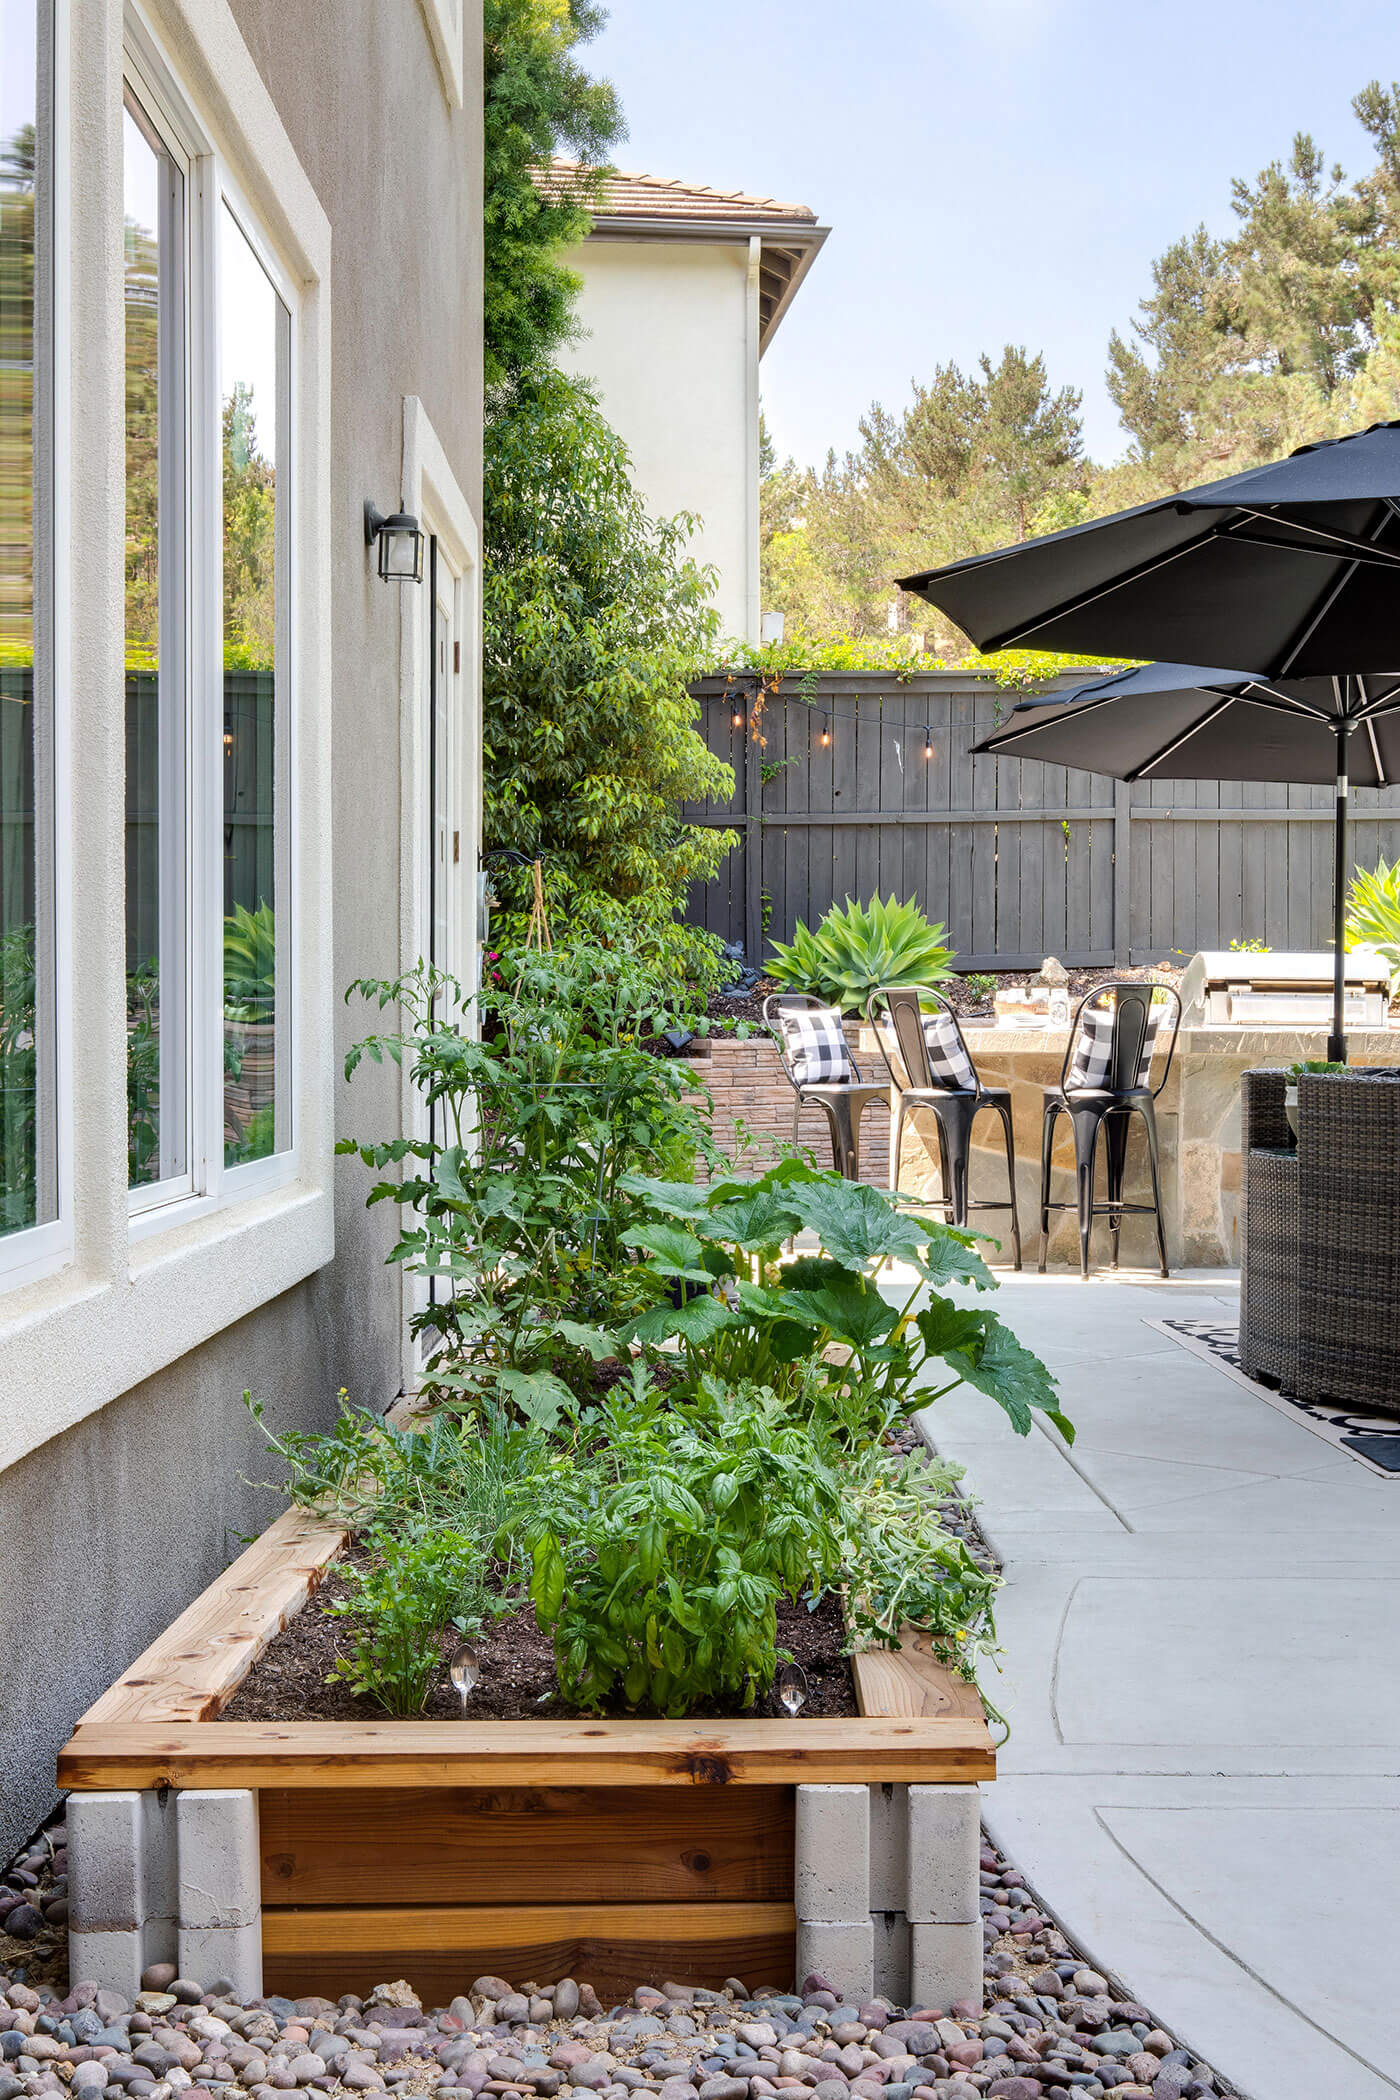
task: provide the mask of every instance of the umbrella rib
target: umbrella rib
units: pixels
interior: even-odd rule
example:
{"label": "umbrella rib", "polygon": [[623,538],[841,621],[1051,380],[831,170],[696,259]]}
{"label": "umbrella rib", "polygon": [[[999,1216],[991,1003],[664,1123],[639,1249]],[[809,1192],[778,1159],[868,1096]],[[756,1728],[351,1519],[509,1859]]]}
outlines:
{"label": "umbrella rib", "polygon": [[1063,618],[1119,591],[1196,550],[1204,539],[1217,534],[1220,528],[1212,526],[1206,533],[1197,535],[1165,553],[1151,557],[1104,583],[1063,601],[1025,624],[1012,627],[988,638],[981,646],[985,652],[995,651],[1027,637]]}
{"label": "umbrella rib", "polygon": [[[1310,618],[1306,620],[1278,670],[1279,677],[1287,677],[1293,666],[1356,573],[1359,563],[1353,559],[1333,581]],[[1389,520],[1391,513],[1388,507],[1376,525],[1374,537]]]}
{"label": "umbrella rib", "polygon": [[1253,682],[1250,687],[1235,695],[1242,703],[1268,707],[1275,711],[1285,712],[1319,722],[1327,723],[1335,719],[1325,711],[1287,695],[1275,692],[1273,688],[1260,682]]}
{"label": "umbrella rib", "polygon": [[1375,732],[1373,719],[1366,719],[1365,724],[1376,769],[1378,786],[1383,787],[1389,785]]}
{"label": "umbrella rib", "polygon": [[[998,748],[1017,739],[1038,734],[1048,726],[1043,720],[1027,724],[1019,728],[1009,729],[985,740],[988,746]],[[1075,719],[1106,706],[1114,704],[1121,696],[1115,693],[1086,701],[1073,707],[1072,711]],[[1048,701],[1033,705],[1054,705],[1053,701]],[[1056,717],[1060,721],[1066,717]],[[1025,703],[1018,703],[1018,708]]]}
{"label": "umbrella rib", "polygon": [[[1363,564],[1393,568],[1400,567],[1400,553],[1389,551],[1354,536],[1239,506],[1242,516],[1295,533],[1306,533],[1315,538],[1329,541]],[[1223,533],[1256,545],[1336,559],[1341,558],[1326,548],[1309,546],[1296,541],[1246,533],[1231,523],[1220,528]]]}
{"label": "umbrella rib", "polygon": [[1375,696],[1365,697],[1363,684],[1364,705],[1357,712],[1357,718],[1364,720],[1371,716],[1385,713],[1391,711],[1391,704],[1400,694],[1400,681]]}
{"label": "umbrella rib", "polygon": [[1130,782],[1135,782],[1154,770],[1234,703],[1235,696],[1230,695],[1221,698],[1218,703],[1140,766],[1120,776]]}

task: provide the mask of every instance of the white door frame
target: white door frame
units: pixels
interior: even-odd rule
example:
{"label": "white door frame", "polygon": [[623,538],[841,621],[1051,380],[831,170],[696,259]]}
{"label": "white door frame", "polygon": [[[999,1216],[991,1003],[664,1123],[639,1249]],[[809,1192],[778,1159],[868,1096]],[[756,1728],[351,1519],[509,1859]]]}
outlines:
{"label": "white door frame", "polygon": [[[446,919],[455,952],[449,963],[468,996],[476,992],[479,966],[476,877],[481,838],[480,543],[477,523],[419,398],[404,397],[402,501],[437,544],[438,591],[450,590],[459,664],[453,669],[452,718],[449,734],[450,772],[437,797],[449,839],[455,831],[457,851],[444,856],[451,888]],[[437,826],[432,773],[431,573],[427,561],[421,590],[397,585],[415,600],[405,604],[401,630],[401,857],[400,970],[406,973],[431,952],[432,885],[429,878]],[[415,1294],[405,1288],[402,1307],[402,1379],[404,1391],[413,1390],[419,1374],[418,1349],[407,1328]],[[406,1135],[427,1135],[427,1118],[421,1098],[405,1072],[401,1087],[402,1128]],[[473,1006],[469,1026],[477,1025]]]}

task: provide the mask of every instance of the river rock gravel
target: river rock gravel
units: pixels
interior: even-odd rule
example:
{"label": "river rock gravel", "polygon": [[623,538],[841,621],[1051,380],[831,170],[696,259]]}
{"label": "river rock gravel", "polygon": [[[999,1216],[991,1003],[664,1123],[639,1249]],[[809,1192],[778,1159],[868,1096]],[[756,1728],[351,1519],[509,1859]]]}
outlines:
{"label": "river rock gravel", "polygon": [[800,1994],[754,1979],[731,1978],[719,1993],[674,1983],[638,1987],[627,2004],[603,2006],[586,1979],[475,1978],[443,2009],[425,2009],[405,1981],[386,1981],[365,1997],[239,2000],[216,1978],[180,1978],[169,1964],[148,1969],[134,2001],[67,1975],[63,1824],[58,1818],[0,1875],[0,2099],[279,2100],[286,2094],[366,2100],[722,2100],[1080,2100],[1210,2100],[1235,2090],[1171,2036],[1116,1982],[1079,1958],[1021,1875],[984,1842],[981,1871],[986,1980],[982,2004],[899,2009],[883,1998],[845,2005],[820,1975],[806,1977]]}

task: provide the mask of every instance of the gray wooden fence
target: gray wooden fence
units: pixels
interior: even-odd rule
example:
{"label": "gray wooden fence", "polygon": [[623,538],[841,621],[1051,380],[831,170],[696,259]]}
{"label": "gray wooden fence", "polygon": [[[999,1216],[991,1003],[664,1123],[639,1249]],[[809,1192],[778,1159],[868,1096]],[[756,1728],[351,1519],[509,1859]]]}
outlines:
{"label": "gray wooden fence", "polygon": [[[789,678],[753,713],[754,678],[700,680],[701,730],[709,747],[735,767],[735,794],[728,805],[685,805],[688,821],[733,827],[741,836],[713,883],[694,885],[687,916],[756,954],[774,939],[789,940],[798,919],[813,926],[834,902],[894,892],[946,924],[962,969],[1034,967],[1050,953],[1077,965],[1137,963],[1254,938],[1276,948],[1324,949],[1330,930],[1332,794],[1328,789],[1221,782],[1120,783],[1088,772],[1032,761],[970,756],[970,746],[995,728],[1019,695],[952,671],[897,681],[888,673],[830,673],[805,690]],[[1400,789],[1353,791],[1353,859],[1361,867],[1400,853]]]}

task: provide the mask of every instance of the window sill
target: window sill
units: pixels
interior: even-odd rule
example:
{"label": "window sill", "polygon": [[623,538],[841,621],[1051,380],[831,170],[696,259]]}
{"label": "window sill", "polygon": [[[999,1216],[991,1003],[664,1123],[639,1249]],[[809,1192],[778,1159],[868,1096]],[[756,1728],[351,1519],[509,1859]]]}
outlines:
{"label": "window sill", "polygon": [[99,1279],[74,1268],[9,1293],[0,1312],[0,1390],[25,1396],[23,1411],[12,1407],[0,1421],[0,1470],[10,1465],[255,1311],[329,1262],[335,1252],[331,1188],[297,1182],[214,1208],[186,1205],[164,1219],[165,1228],[131,1246],[125,1275]]}

